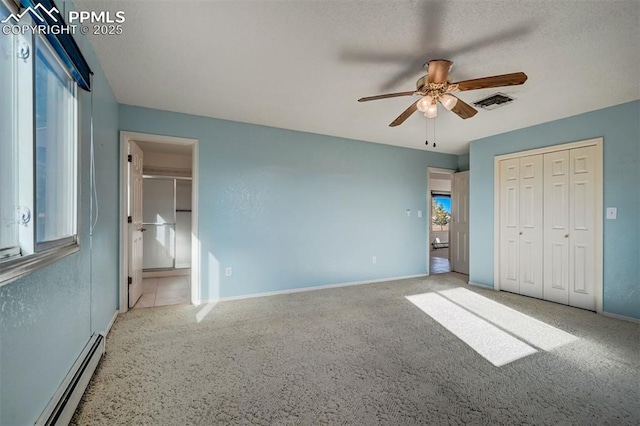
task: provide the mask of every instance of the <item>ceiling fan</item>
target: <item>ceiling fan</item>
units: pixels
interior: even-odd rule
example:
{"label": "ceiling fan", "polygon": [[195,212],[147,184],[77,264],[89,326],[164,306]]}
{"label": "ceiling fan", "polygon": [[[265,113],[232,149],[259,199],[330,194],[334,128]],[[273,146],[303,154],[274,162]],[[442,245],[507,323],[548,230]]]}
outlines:
{"label": "ceiling fan", "polygon": [[416,101],[393,121],[389,126],[394,127],[400,125],[417,110],[421,111],[429,118],[435,118],[437,114],[437,102],[441,103],[445,108],[453,112],[463,119],[473,117],[478,111],[452,94],[461,91],[474,90],[486,88],[499,87],[523,84],[527,79],[527,75],[522,72],[493,76],[451,83],[447,80],[453,62],[446,60],[431,60],[425,66],[427,74],[419,79],[416,84],[417,89],[412,91],[393,93],[361,98],[357,100],[360,102],[404,96],[418,95],[422,97]]}

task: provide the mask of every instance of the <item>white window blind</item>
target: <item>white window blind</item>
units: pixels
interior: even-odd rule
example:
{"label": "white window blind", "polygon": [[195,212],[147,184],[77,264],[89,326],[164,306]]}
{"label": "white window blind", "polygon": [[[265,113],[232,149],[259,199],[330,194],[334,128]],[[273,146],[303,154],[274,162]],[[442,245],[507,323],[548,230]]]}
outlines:
{"label": "white window blind", "polygon": [[[14,36],[9,35],[0,38],[0,92],[3,96],[0,96],[0,184],[2,188],[0,192],[0,260],[19,254],[19,247],[17,221],[17,183],[15,177],[17,173],[17,156],[16,147],[14,143],[16,131],[16,113],[15,102],[16,98],[15,71],[16,56],[14,47],[15,43]],[[3,20],[6,14],[0,9],[0,15]]]}
{"label": "white window blind", "polygon": [[36,131],[35,172],[36,183],[35,187],[36,213],[36,246],[61,240],[71,237],[76,234],[76,144],[69,141],[76,141],[75,104],[75,83],[58,63],[43,39],[36,38],[35,77],[35,127]]}

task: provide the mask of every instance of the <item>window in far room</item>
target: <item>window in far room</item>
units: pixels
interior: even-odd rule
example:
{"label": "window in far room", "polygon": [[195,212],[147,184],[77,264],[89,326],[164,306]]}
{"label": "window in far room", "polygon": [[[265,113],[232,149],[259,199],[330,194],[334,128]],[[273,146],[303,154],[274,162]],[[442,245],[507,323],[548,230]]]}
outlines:
{"label": "window in far room", "polygon": [[438,193],[432,193],[431,218],[431,227],[432,231],[448,231],[451,217],[451,198],[450,194]]}

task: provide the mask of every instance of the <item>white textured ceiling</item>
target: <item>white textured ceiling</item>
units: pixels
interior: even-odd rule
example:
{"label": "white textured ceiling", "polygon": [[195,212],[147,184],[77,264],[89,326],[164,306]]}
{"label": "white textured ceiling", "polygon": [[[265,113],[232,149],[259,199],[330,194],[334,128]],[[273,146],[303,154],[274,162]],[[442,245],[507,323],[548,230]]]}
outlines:
{"label": "white textured ceiling", "polygon": [[[360,0],[338,1],[111,1],[75,0],[78,10],[126,12],[122,35],[90,36],[95,50],[116,97],[120,103],[401,146],[425,149],[426,119],[417,112],[402,125],[393,129],[387,125],[416,99],[409,97],[358,103],[357,98],[389,92],[413,90],[426,60],[442,58],[454,61],[450,81],[523,71],[530,77],[525,85],[501,89],[487,89],[460,93],[460,98],[470,103],[499,90],[518,99],[513,104],[491,111],[480,110],[476,116],[465,121],[441,108],[435,123],[437,151],[460,154],[468,151],[468,141],[640,98],[640,1],[364,1]],[[429,140],[433,139],[433,120],[429,120]]]}

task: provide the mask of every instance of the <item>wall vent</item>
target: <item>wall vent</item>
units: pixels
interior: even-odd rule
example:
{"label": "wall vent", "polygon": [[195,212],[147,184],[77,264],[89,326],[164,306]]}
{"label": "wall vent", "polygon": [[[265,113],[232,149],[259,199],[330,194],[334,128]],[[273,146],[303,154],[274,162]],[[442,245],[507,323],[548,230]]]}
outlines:
{"label": "wall vent", "polygon": [[514,101],[514,99],[507,95],[503,93],[496,93],[473,103],[474,106],[487,110],[492,110],[506,105]]}

